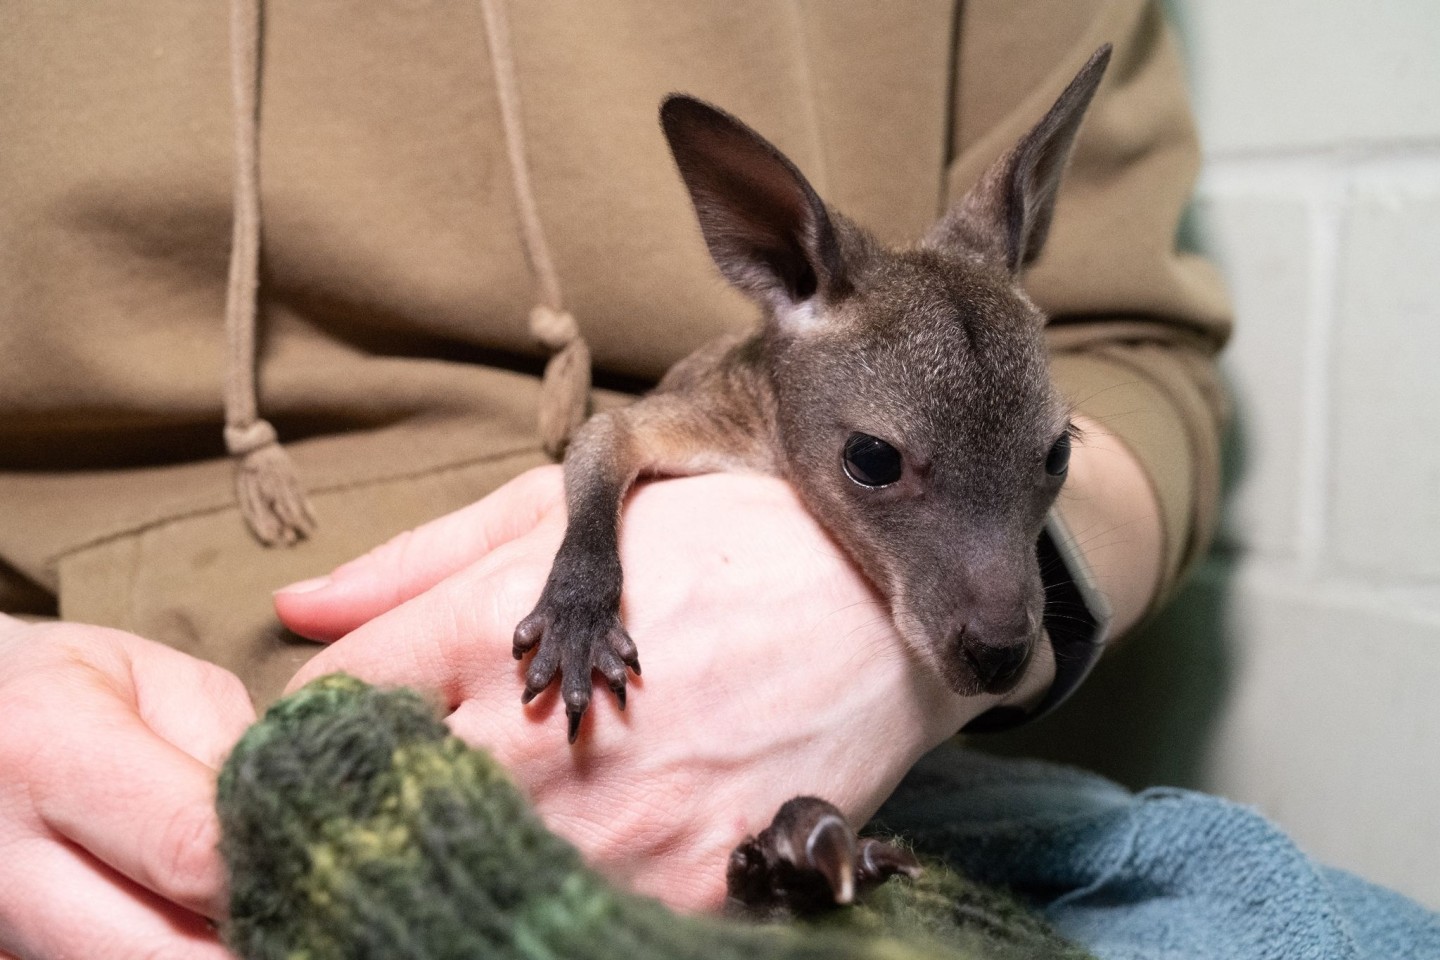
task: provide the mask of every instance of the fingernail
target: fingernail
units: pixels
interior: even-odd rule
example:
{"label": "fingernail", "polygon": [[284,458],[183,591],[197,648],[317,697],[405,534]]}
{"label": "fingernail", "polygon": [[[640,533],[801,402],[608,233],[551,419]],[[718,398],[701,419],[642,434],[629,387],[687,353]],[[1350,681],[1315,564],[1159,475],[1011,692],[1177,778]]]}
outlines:
{"label": "fingernail", "polygon": [[295,595],[309,593],[322,589],[331,583],[331,579],[328,575],[301,581],[287,586],[275,591],[276,594],[288,594]]}

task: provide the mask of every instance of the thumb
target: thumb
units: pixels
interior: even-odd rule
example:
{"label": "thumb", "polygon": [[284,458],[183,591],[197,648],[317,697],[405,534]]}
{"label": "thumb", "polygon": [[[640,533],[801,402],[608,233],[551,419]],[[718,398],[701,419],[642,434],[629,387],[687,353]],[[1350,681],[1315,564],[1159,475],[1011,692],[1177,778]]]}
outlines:
{"label": "thumb", "polygon": [[384,544],[322,577],[290,585],[276,592],[274,602],[278,616],[288,629],[313,640],[332,641],[425,591],[505,543],[533,529],[545,515],[563,505],[563,481],[560,467],[550,466],[527,471],[474,504],[399,535]]}

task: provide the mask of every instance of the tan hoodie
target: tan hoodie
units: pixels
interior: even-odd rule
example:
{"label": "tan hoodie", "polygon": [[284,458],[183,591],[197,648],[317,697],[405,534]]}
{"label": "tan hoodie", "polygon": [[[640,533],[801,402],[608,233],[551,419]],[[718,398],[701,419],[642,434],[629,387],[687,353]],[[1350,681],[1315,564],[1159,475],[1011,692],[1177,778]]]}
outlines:
{"label": "tan hoodie", "polygon": [[[522,242],[481,4],[475,0],[272,3],[265,9],[259,125],[263,238],[259,298],[258,404],[291,456],[320,523],[297,547],[263,548],[242,522],[222,436],[226,273],[231,247],[234,134],[227,15],[219,4],[166,0],[114,8],[71,0],[0,7],[0,609],[113,624],[235,669],[262,702],[273,695],[310,651],[277,627],[269,591],[327,569],[407,527],[472,500],[544,457],[536,438],[537,376],[546,355],[526,326],[537,292]],[[914,239],[1038,118],[1095,47],[1112,40],[1116,56],[1082,132],[1044,256],[1025,282],[1051,317],[1056,378],[1082,410],[1117,432],[1145,465],[1163,508],[1166,591],[1204,545],[1217,502],[1217,438],[1222,406],[1212,360],[1228,329],[1227,305],[1211,267],[1173,244],[1199,159],[1175,45],[1156,4],[1135,0],[983,0],[883,3],[864,1],[509,0],[511,39],[534,198],[566,301],[593,353],[600,385],[637,390],[703,341],[754,324],[754,310],[715,274],[654,118],[663,93],[685,90],[733,111],[788,152],[830,204],[892,241]]]}

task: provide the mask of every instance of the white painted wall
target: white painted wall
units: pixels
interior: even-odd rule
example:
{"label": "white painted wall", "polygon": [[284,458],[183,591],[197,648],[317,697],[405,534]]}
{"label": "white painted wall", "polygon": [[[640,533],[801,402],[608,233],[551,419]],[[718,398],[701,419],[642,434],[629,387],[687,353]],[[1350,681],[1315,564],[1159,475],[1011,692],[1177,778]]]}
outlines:
{"label": "white painted wall", "polygon": [[1262,808],[1316,856],[1440,907],[1440,2],[1422,0],[1175,0],[1169,6],[1187,48],[1206,161],[1192,226],[1197,244],[1217,259],[1230,282],[1239,326],[1223,365],[1239,406],[1231,445],[1233,481],[1218,551],[1167,624],[1191,614],[1215,618],[1225,664],[1193,783]]}

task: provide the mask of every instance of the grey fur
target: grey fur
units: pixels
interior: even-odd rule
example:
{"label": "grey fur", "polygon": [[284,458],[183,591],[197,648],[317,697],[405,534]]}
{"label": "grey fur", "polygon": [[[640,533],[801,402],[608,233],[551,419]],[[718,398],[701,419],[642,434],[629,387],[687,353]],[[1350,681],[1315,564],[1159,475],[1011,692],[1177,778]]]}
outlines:
{"label": "grey fur", "polygon": [[[572,742],[590,698],[592,670],[599,670],[623,701],[626,664],[639,672],[636,651],[618,618],[621,577],[617,548],[620,502],[636,477],[750,469],[784,476],[888,600],[896,625],[911,647],[962,695],[1013,688],[1041,635],[1043,596],[1034,545],[1063,479],[1045,472],[1047,453],[1069,429],[1067,406],[1050,381],[1041,313],[1019,288],[1019,270],[1041,252],[1060,181],[1077,129],[1109,59],[1108,44],[1089,61],[1043,119],[915,247],[890,250],[824,204],[797,168],[767,141],[735,118],[690,97],[672,96],[661,106],[662,123],[710,251],[723,275],[758,303],[765,321],[753,336],[710,345],[675,366],[652,394],[626,409],[596,416],[578,432],[565,460],[568,530],[537,608],[516,629],[515,656],[539,647],[527,670],[527,701],[561,673]],[[861,486],[841,469],[845,439],[857,431],[883,438],[904,453],[904,475],[881,489]]]}

